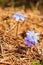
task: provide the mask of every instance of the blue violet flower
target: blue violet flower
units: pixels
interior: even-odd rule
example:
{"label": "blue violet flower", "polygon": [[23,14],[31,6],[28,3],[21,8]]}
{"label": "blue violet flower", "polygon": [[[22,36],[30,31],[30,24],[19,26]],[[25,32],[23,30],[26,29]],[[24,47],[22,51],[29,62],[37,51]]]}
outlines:
{"label": "blue violet flower", "polygon": [[27,36],[25,38],[25,44],[29,46],[27,47],[29,47],[36,44],[38,42],[39,38],[38,34],[39,36],[40,33],[39,32],[35,33],[34,30],[30,30],[32,31],[28,31],[26,34]]}
{"label": "blue violet flower", "polygon": [[24,20],[26,17],[27,19],[27,16],[19,12],[15,12],[15,13],[12,17],[12,18],[16,18],[17,23],[19,20],[25,21]]}

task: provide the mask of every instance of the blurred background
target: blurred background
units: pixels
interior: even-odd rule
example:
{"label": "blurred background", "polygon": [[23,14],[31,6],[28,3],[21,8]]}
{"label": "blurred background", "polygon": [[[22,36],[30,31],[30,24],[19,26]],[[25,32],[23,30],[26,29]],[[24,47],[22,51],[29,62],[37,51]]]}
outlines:
{"label": "blurred background", "polygon": [[31,8],[31,9],[35,8],[38,9],[43,12],[43,0],[0,0],[0,7],[4,8],[7,7],[21,7],[25,10]]}

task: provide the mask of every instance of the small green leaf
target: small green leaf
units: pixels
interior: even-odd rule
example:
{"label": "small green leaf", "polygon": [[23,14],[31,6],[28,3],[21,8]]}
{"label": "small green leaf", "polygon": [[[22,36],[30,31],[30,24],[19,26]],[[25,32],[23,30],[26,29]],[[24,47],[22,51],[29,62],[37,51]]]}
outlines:
{"label": "small green leaf", "polygon": [[39,60],[34,59],[33,61],[32,59],[33,65],[42,65]]}

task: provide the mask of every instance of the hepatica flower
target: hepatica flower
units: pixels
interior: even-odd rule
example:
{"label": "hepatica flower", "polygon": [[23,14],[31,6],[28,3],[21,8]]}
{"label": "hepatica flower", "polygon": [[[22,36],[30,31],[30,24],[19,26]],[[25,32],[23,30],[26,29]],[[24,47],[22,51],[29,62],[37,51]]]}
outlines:
{"label": "hepatica flower", "polygon": [[37,35],[41,34],[39,32],[35,33],[34,30],[30,30],[32,31],[28,31],[26,34],[27,36],[25,38],[25,44],[28,45],[29,48],[31,45],[35,45],[38,41],[39,40],[39,36]]}
{"label": "hepatica flower", "polygon": [[17,23],[19,20],[25,21],[24,20],[26,17],[27,19],[27,16],[19,12],[16,12],[12,17],[12,18],[16,18]]}

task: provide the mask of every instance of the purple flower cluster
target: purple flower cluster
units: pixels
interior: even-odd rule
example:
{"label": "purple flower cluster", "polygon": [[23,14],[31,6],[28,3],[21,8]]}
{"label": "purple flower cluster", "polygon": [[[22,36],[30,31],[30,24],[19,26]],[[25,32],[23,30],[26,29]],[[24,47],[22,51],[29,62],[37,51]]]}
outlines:
{"label": "purple flower cluster", "polygon": [[26,34],[27,36],[25,38],[25,44],[29,46],[27,47],[29,47],[36,44],[38,42],[39,38],[39,36],[37,36],[41,33],[35,33],[34,30],[30,30],[32,31],[28,31]]}

